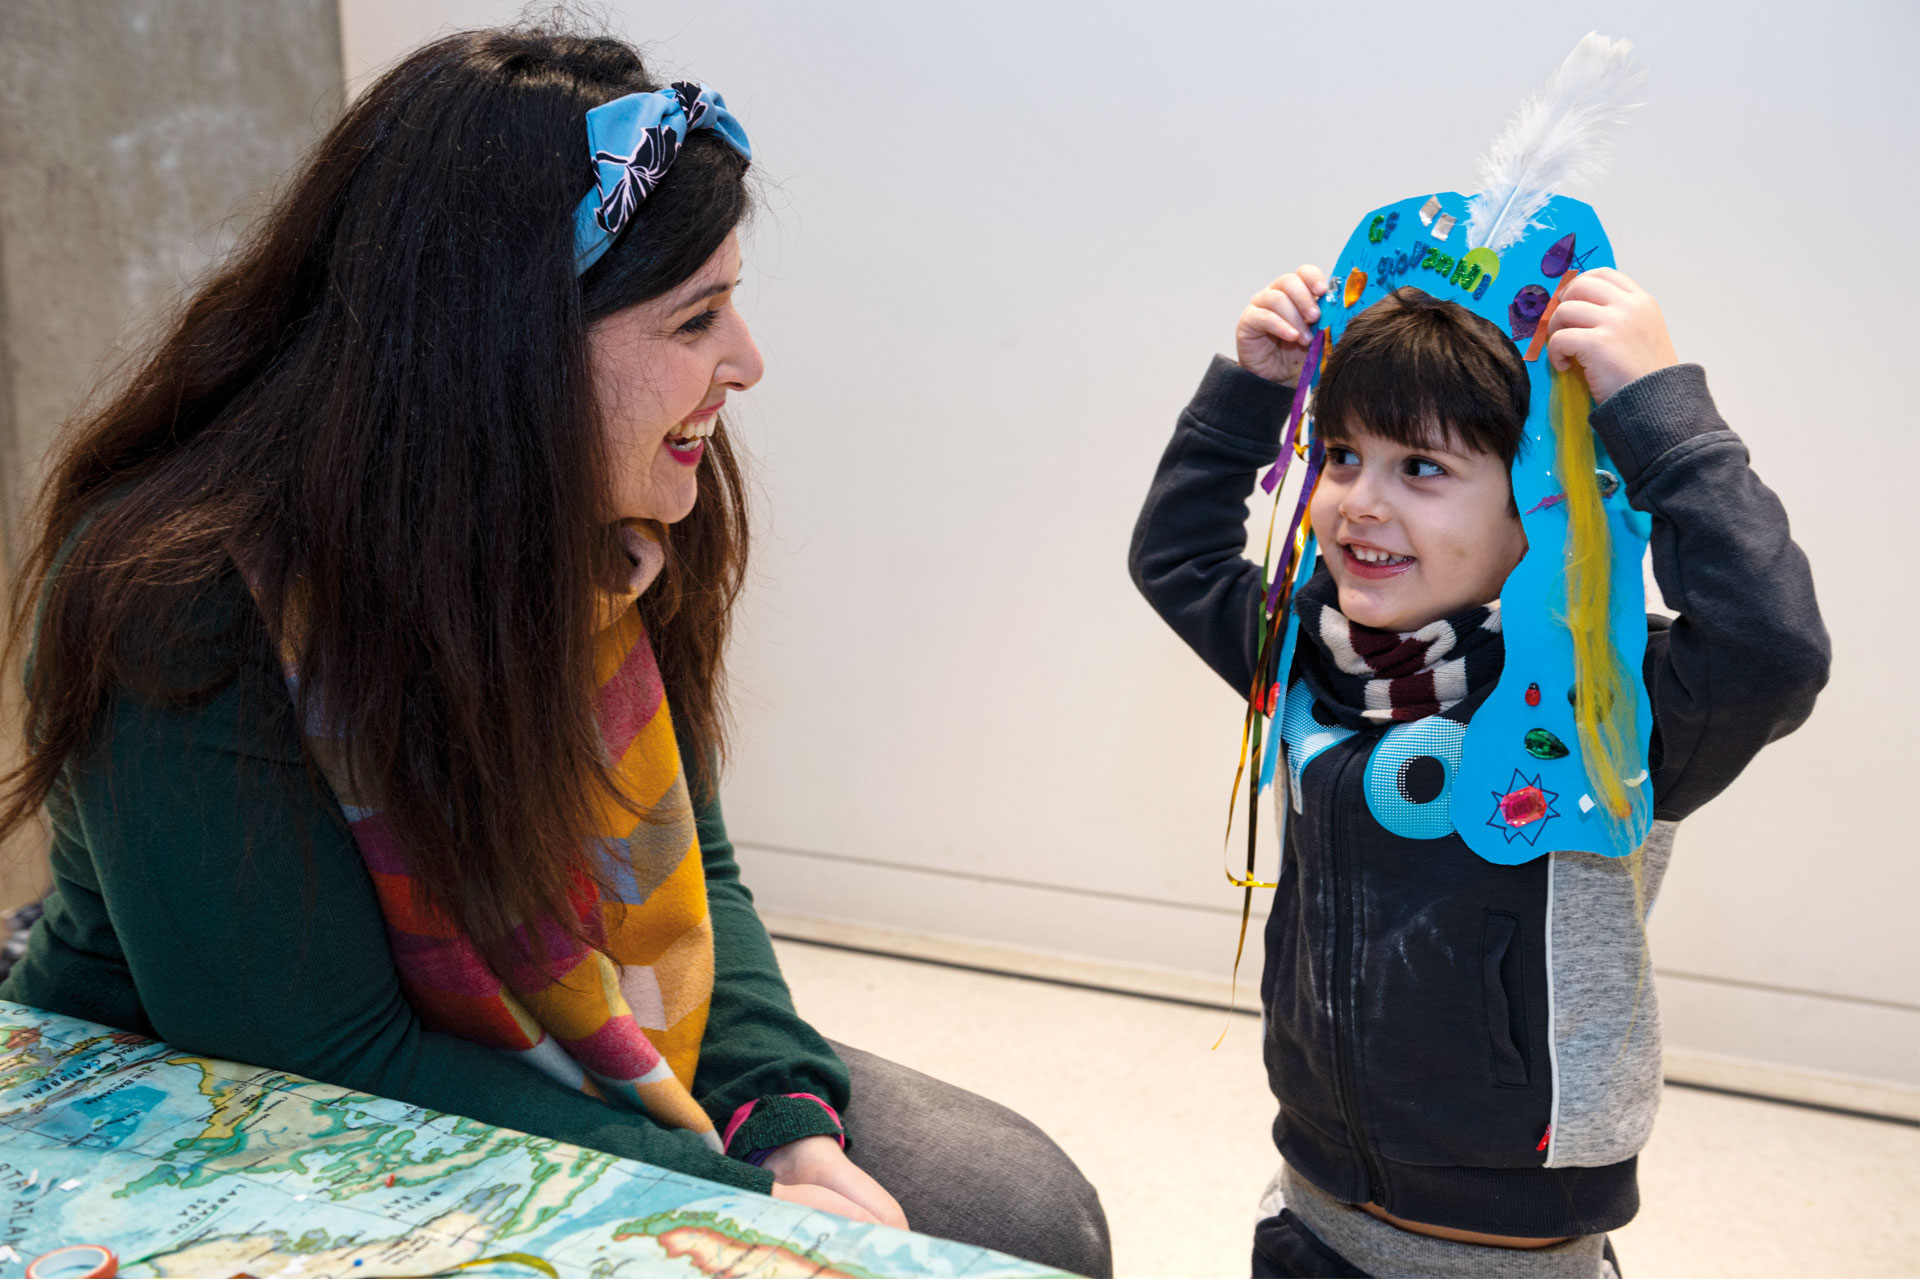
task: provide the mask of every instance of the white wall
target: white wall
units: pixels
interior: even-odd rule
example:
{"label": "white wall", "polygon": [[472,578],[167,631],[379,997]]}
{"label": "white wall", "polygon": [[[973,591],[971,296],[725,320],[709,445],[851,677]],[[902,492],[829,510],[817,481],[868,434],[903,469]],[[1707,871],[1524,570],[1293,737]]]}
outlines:
{"label": "white wall", "polygon": [[[628,3],[614,6],[628,35],[654,44],[655,65],[717,85],[747,123],[772,190],[750,249],[748,306],[770,373],[733,419],[758,457],[760,570],[737,657],[743,748],[726,799],[750,878],[768,906],[1224,974],[1239,906],[1217,867],[1240,708],[1136,598],[1122,564],[1130,523],[1176,412],[1252,290],[1301,259],[1329,261],[1361,210],[1411,192],[1471,186],[1474,158],[1589,25],[1636,40],[1652,73],[1609,180],[1593,192],[1623,265],[1662,300],[1683,358],[1699,360],[1813,560],[1836,650],[1835,677],[1815,717],[1686,826],[1653,933],[1672,1041],[1690,1047],[1920,1085],[1920,862],[1909,799],[1916,776],[1915,418],[1911,388],[1916,322],[1920,11],[1907,3],[1755,6],[1595,3],[1574,19],[1545,4],[1070,4]],[[469,0],[341,0],[348,74],[356,77],[445,26],[509,20],[518,6]]]}

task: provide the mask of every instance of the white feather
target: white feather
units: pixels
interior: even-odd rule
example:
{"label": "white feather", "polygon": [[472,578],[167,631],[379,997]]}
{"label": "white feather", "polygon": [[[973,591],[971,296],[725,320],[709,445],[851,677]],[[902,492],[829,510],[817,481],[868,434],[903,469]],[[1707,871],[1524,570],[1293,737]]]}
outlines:
{"label": "white feather", "polygon": [[1626,101],[1647,75],[1635,64],[1632,44],[1590,32],[1577,44],[1550,80],[1529,96],[1479,164],[1479,189],[1468,201],[1466,245],[1500,252],[1521,238],[1551,196],[1600,177],[1612,150],[1611,129],[1637,104]]}

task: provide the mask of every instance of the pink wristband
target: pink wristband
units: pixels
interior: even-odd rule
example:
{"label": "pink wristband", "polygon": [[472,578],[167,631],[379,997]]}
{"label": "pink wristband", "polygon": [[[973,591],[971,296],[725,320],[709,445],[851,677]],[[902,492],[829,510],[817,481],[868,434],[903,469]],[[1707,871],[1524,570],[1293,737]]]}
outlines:
{"label": "pink wristband", "polygon": [[[741,1105],[733,1114],[722,1135],[722,1148],[729,1148],[737,1131],[751,1116],[761,1100],[756,1099]],[[843,1150],[846,1145],[844,1123],[836,1109],[823,1099],[814,1094],[802,1092],[779,1095],[786,1097],[811,1101],[819,1105],[842,1131],[835,1136]]]}

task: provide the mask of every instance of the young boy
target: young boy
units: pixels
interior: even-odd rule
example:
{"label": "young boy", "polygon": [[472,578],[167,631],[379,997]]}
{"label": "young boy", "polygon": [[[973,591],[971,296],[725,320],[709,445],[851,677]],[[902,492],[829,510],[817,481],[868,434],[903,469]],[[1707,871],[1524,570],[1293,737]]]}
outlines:
{"label": "young boy", "polygon": [[[1324,559],[1294,601],[1301,620],[1293,671],[1279,673],[1286,757],[1273,789],[1290,811],[1261,984],[1269,1081],[1280,1105],[1272,1130],[1285,1163],[1255,1234],[1255,1276],[1596,1276],[1617,1274],[1605,1234],[1638,1211],[1635,1159],[1650,1130],[1659,1089],[1658,1019],[1641,928],[1666,866],[1675,823],[1724,789],[1761,747],[1802,723],[1826,677],[1829,652],[1808,569],[1777,498],[1748,470],[1746,448],[1715,412],[1699,366],[1679,364],[1656,302],[1617,270],[1592,269],[1569,285],[1550,321],[1547,351],[1557,370],[1577,363],[1597,404],[1591,418],[1633,505],[1651,516],[1654,573],[1677,619],[1650,616],[1644,673],[1655,721],[1650,757],[1654,829],[1632,860],[1556,852],[1511,867],[1481,860],[1453,830],[1377,818],[1376,789],[1391,789],[1395,816],[1446,809],[1449,775],[1399,744],[1417,730],[1460,733],[1502,671],[1499,592],[1528,547],[1510,485],[1529,405],[1528,371],[1506,334],[1456,304],[1403,288],[1352,319],[1327,360],[1314,404],[1327,459],[1309,508]],[[1328,277],[1306,265],[1256,294],[1237,323],[1237,364],[1217,357],[1176,427],[1134,531],[1129,570],[1158,613],[1242,696],[1252,685],[1264,605],[1260,566],[1244,558],[1246,501],[1259,470],[1272,462]]]}

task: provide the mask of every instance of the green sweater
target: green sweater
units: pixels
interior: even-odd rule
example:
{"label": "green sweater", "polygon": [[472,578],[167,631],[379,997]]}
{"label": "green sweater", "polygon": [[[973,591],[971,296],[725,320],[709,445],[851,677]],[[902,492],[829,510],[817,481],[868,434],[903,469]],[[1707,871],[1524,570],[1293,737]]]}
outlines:
{"label": "green sweater", "polygon": [[[696,1136],[579,1093],[509,1056],[424,1028],[402,993],[372,884],[339,808],[307,772],[288,693],[276,667],[255,657],[214,695],[182,709],[119,694],[84,757],[71,758],[49,803],[53,889],[26,953],[0,988],[1,998],[159,1038],[190,1052],[243,1061],[764,1192],[773,1184],[769,1172],[710,1150]],[[697,812],[716,950],[714,992],[693,1093],[722,1131],[738,1106],[766,1095],[809,1092],[845,1109],[849,1093],[847,1070],[820,1036],[799,1017],[737,866],[717,801]],[[757,1110],[730,1148],[738,1153],[833,1129],[823,1111],[789,1104]],[[252,605],[235,574],[208,595],[211,618]],[[183,643],[175,670],[233,655]]]}

